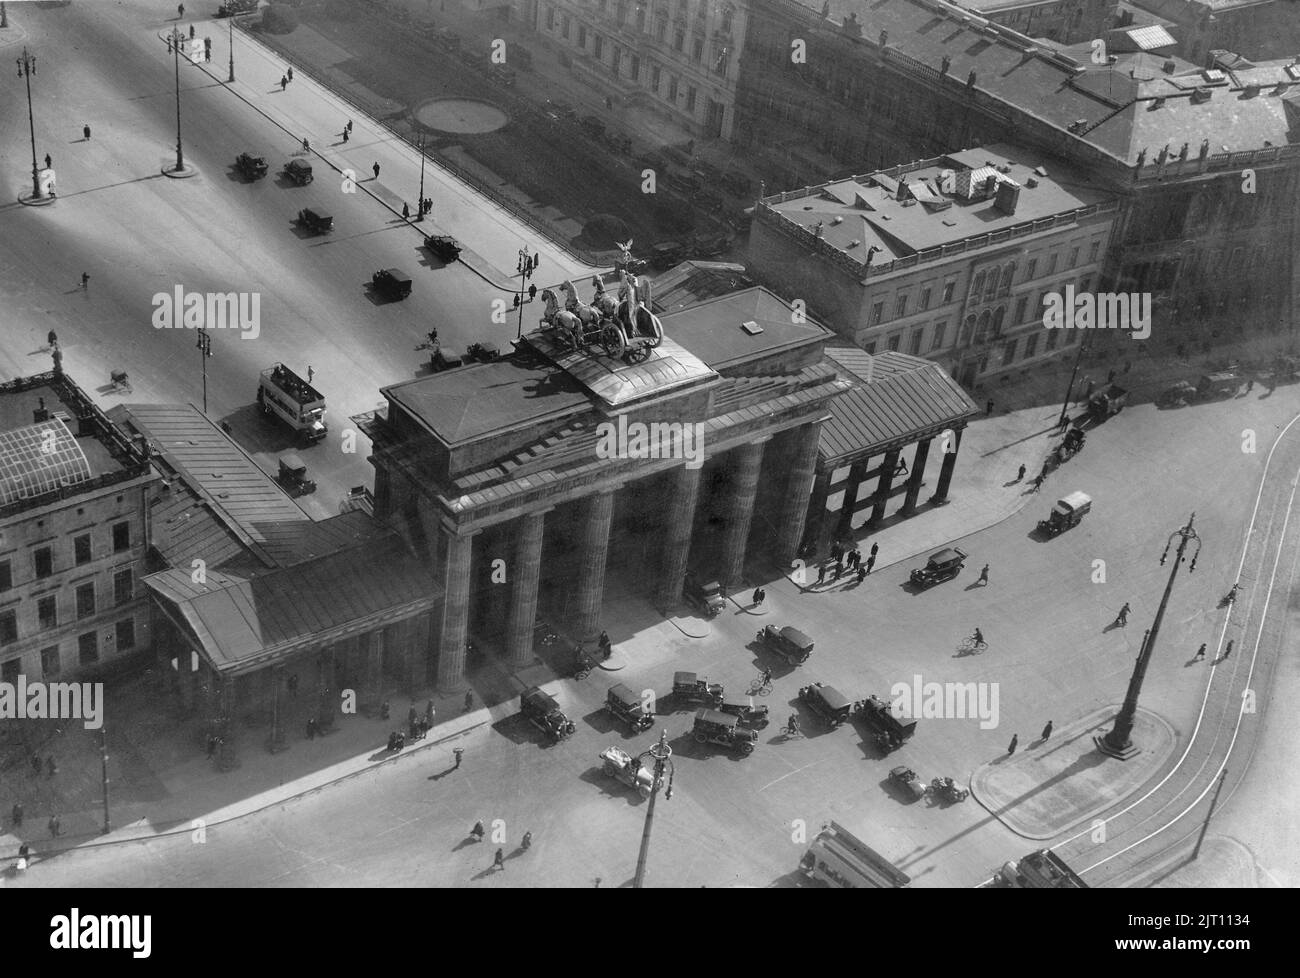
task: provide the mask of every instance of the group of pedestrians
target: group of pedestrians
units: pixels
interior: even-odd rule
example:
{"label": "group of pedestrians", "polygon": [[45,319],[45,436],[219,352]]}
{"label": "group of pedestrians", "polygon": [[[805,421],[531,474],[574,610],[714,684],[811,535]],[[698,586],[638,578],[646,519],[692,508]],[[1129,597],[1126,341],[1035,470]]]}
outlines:
{"label": "group of pedestrians", "polygon": [[[470,831],[469,836],[477,842],[482,842],[486,834],[485,828],[481,820],[476,822]],[[493,871],[499,870],[504,871],[505,867],[505,855],[503,847],[499,847],[495,852],[492,867]],[[531,848],[532,840],[532,831],[526,831],[520,841],[519,851],[526,851]]]}
{"label": "group of pedestrians", "polygon": [[[860,584],[873,568],[877,558],[879,547],[877,543],[873,543],[865,560],[860,549],[856,547],[850,550],[838,542],[832,545],[829,558],[834,564],[834,581],[838,581],[846,571],[856,571],[856,580]],[[828,562],[821,562],[818,567],[818,577],[817,584],[823,584],[829,571]]]}
{"label": "group of pedestrians", "polygon": [[[1053,732],[1054,725],[1054,721],[1049,720],[1043,729],[1040,736],[1040,742],[1044,743],[1049,740]],[[1018,747],[1018,734],[1013,734],[1007,750],[1008,755],[1014,754]]]}

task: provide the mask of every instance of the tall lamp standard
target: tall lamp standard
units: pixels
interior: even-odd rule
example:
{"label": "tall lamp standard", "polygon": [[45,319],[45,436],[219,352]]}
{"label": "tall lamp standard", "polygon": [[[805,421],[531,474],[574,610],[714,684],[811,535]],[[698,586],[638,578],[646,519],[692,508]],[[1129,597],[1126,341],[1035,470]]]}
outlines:
{"label": "tall lamp standard", "polygon": [[22,56],[17,59],[19,77],[25,78],[29,113],[29,129],[31,138],[32,162],[33,197],[37,199],[41,199],[34,134],[34,120],[32,104],[30,81],[31,76],[35,75],[37,64],[35,56],[30,54],[24,46]]}
{"label": "tall lamp standard", "polygon": [[425,146],[425,137],[422,133],[419,139],[419,147],[421,156],[420,186],[417,201],[417,215],[415,219],[417,222],[422,221],[425,213],[424,202]]}
{"label": "tall lamp standard", "polygon": [[522,338],[522,313],[524,301],[523,297],[527,280],[531,278],[534,272],[540,263],[540,254],[530,254],[526,245],[518,253],[519,258],[517,268],[521,278],[521,288],[515,299],[515,306],[519,311],[517,339]]}
{"label": "tall lamp standard", "polygon": [[666,768],[668,775],[667,789],[665,793],[665,800],[671,800],[673,787],[674,768],[671,761],[672,750],[666,739],[666,730],[662,730],[659,742],[638,756],[638,762],[648,757],[654,759],[653,774],[653,782],[648,804],[634,882],[634,888],[643,889],[648,856],[656,801]]}
{"label": "tall lamp standard", "polygon": [[228,83],[233,83],[235,80],[235,74],[233,54],[233,30],[234,18],[233,13],[229,19],[229,72]]}
{"label": "tall lamp standard", "polygon": [[108,764],[107,731],[105,726],[101,731],[101,753],[103,800],[103,824],[102,833],[107,834],[111,833],[110,813]]}
{"label": "tall lamp standard", "polygon": [[1174,537],[1180,537],[1175,561],[1170,573],[1163,596],[1152,625],[1145,635],[1130,680],[1125,700],[1111,731],[1103,737],[1094,738],[1098,751],[1122,760],[1128,760],[1140,753],[1140,748],[1133,744],[1131,736],[1141,689],[1178,570],[1189,542],[1195,542],[1195,550],[1188,568],[1189,574],[1194,572],[1202,541],[1193,529],[1194,511],[1187,524],[1170,535],[1159,563],[1164,566]]}
{"label": "tall lamp standard", "polygon": [[201,357],[203,384],[203,411],[206,416],[208,410],[206,368],[206,360],[212,356],[210,335],[204,327],[196,335],[196,346],[201,352]]}
{"label": "tall lamp standard", "polygon": [[1082,356],[1085,351],[1086,343],[1081,334],[1077,349],[1076,357],[1058,421],[1056,426],[1062,428],[1065,424],[1070,402],[1074,389],[1074,385],[1080,365]]}

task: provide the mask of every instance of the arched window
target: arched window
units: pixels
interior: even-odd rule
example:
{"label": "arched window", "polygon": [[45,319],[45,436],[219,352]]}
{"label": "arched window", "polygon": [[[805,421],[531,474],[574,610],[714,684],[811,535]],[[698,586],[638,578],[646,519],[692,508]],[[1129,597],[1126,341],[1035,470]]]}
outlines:
{"label": "arched window", "polygon": [[1013,262],[1006,265],[1003,270],[1000,289],[1001,294],[1005,296],[1009,294],[1015,274],[1015,263]]}
{"label": "arched window", "polygon": [[991,311],[986,309],[979,315],[974,341],[977,346],[987,341],[987,336],[991,318]]}
{"label": "arched window", "polygon": [[976,317],[973,315],[969,315],[964,319],[959,346],[965,346],[971,342],[972,336],[976,322]]}
{"label": "arched window", "polygon": [[971,293],[972,299],[979,300],[983,289],[985,274],[982,270],[975,277]]}
{"label": "arched window", "polygon": [[984,297],[984,301],[990,301],[996,296],[999,283],[999,273],[996,267],[989,270]]}

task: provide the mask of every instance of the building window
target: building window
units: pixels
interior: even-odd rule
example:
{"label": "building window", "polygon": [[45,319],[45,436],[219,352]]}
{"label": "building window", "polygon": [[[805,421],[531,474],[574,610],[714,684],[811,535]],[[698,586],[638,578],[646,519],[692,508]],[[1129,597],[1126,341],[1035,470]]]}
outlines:
{"label": "building window", "polygon": [[48,547],[43,547],[35,550],[33,556],[35,575],[38,579],[51,576],[53,572],[53,567],[52,550]]}
{"label": "building window", "polygon": [[58,645],[42,649],[40,653],[43,678],[49,679],[59,676],[61,669],[61,663]]}
{"label": "building window", "polygon": [[1095,262],[1098,257],[1101,242],[1100,238],[1091,242],[1089,252],[1089,262]]}
{"label": "building window", "polygon": [[1018,343],[1018,339],[1011,339],[1005,345],[1002,358],[1002,365],[1005,366],[1009,365],[1014,361],[1015,353]]}
{"label": "building window", "polygon": [[919,311],[925,311],[929,309],[932,291],[932,287],[928,285],[921,289],[919,300]]}
{"label": "building window", "polygon": [[1033,258],[1028,261],[1026,269],[1026,277],[1025,281],[1033,280],[1036,276],[1037,258]]}
{"label": "building window", "polygon": [[896,299],[896,314],[895,318],[901,318],[906,316],[907,312],[908,298],[908,294],[899,294]]}
{"label": "building window", "polygon": [[17,641],[18,636],[16,612],[12,609],[0,612],[0,645],[8,645]]}
{"label": "building window", "polygon": [[0,561],[0,591],[5,591],[11,589],[13,585],[11,562],[8,560]]}
{"label": "building window", "polygon": [[894,333],[888,337],[887,346],[889,351],[897,351],[900,345],[902,333],[900,331]]}
{"label": "building window", "polygon": [[622,26],[626,23],[627,5],[625,2],[620,2],[617,7],[616,14],[616,22],[618,26]]}
{"label": "building window", "polygon": [[684,50],[685,33],[685,27],[681,25],[675,26],[675,32],[673,46],[674,50],[681,52]]}
{"label": "building window", "polygon": [[639,81],[641,73],[641,60],[639,55],[632,54],[630,60],[630,78],[634,81]]}
{"label": "building window", "polygon": [[133,600],[133,572],[130,568],[117,572],[114,576],[114,603],[119,606],[128,603]]}
{"label": "building window", "polygon": [[91,562],[92,558],[91,539],[90,534],[85,534],[74,537],[74,543],[75,563],[79,566]]}
{"label": "building window", "polygon": [[1029,335],[1026,339],[1025,347],[1023,357],[1027,359],[1031,358],[1036,352],[1039,335],[1036,332]]}
{"label": "building window", "polygon": [[622,49],[617,45],[612,45],[612,60],[611,64],[612,72],[616,77],[620,76],[622,59]]}
{"label": "building window", "polygon": [[600,60],[603,55],[603,37],[598,34],[593,34],[593,55],[595,59]]}
{"label": "building window", "polygon": [[120,653],[130,651],[136,645],[134,619],[123,619],[116,624],[116,650]]}
{"label": "building window", "polygon": [[951,303],[954,297],[956,282],[955,278],[945,280],[942,298],[943,304]]}
{"label": "building window", "polygon": [[78,647],[79,661],[81,665],[91,665],[98,661],[99,657],[98,650],[98,636],[97,632],[82,633],[78,638]]}
{"label": "building window", "polygon": [[131,541],[130,524],[126,522],[114,524],[112,531],[114,552],[119,553],[130,550],[131,546]]}
{"label": "building window", "polygon": [[687,91],[685,108],[688,113],[694,113],[696,105],[697,93],[697,89],[693,86],[688,86]]}
{"label": "building window", "polygon": [[577,46],[580,48],[585,50],[587,43],[587,30],[585,25],[579,24],[577,34]]}
{"label": "building window", "polygon": [[932,335],[931,351],[939,350],[942,347],[946,331],[946,321],[941,321],[935,324]]}
{"label": "building window", "polygon": [[725,34],[730,34],[732,30],[733,17],[734,11],[729,7],[724,10],[721,25],[721,31]]}
{"label": "building window", "polygon": [[997,269],[994,268],[989,271],[984,297],[984,301],[992,301],[996,296],[999,284],[999,274]]}
{"label": "building window", "polygon": [[973,314],[966,317],[964,321],[960,338],[960,345],[964,346],[971,343],[974,331],[976,327],[976,318]]}
{"label": "building window", "polygon": [[14,658],[3,663],[0,667],[0,681],[8,683],[12,685],[17,683],[21,672],[21,658]]}
{"label": "building window", "polygon": [[569,14],[561,14],[562,35],[566,40],[570,39],[571,33],[571,19]]}
{"label": "building window", "polygon": [[553,32],[555,27],[555,8],[548,6],[546,9],[546,30]]}
{"label": "building window", "polygon": [[660,42],[665,42],[668,19],[666,14],[660,14],[656,16],[655,31],[655,39]]}
{"label": "building window", "polygon": [[874,326],[880,324],[883,318],[884,300],[879,300],[873,304],[872,309],[870,324]]}
{"label": "building window", "polygon": [[1056,270],[1058,261],[1058,255],[1054,253],[1049,256],[1047,269],[1045,274],[1049,276],[1054,274]]}
{"label": "building window", "polygon": [[670,76],[668,90],[668,100],[675,104],[678,97],[679,82],[677,76]]}
{"label": "building window", "polygon": [[650,69],[650,87],[653,93],[658,94],[660,88],[661,74],[661,68],[657,65],[652,65]]}
{"label": "building window", "polygon": [[1017,301],[1013,323],[1018,324],[1025,322],[1026,318],[1029,296],[1024,294]]}
{"label": "building window", "polygon": [[1077,266],[1080,248],[1076,246],[1071,249],[1069,256],[1067,267],[1072,268]]}
{"label": "building window", "polygon": [[695,35],[692,44],[692,60],[698,64],[702,62],[702,57],[704,41],[703,37],[699,35]]}
{"label": "building window", "polygon": [[920,327],[913,331],[911,336],[909,352],[915,356],[920,356],[924,334],[924,327]]}
{"label": "building window", "polygon": [[85,618],[95,614],[95,592],[94,581],[76,587],[76,612],[79,619]]}
{"label": "building window", "polygon": [[983,289],[985,277],[985,273],[982,271],[975,276],[971,292],[971,298],[976,301],[979,300]]}
{"label": "building window", "polygon": [[994,313],[992,321],[993,338],[1000,338],[1003,330],[1003,324],[1005,313],[1005,306],[999,306]]}
{"label": "building window", "polygon": [[54,595],[39,598],[37,605],[39,628],[46,629],[57,627],[57,600]]}

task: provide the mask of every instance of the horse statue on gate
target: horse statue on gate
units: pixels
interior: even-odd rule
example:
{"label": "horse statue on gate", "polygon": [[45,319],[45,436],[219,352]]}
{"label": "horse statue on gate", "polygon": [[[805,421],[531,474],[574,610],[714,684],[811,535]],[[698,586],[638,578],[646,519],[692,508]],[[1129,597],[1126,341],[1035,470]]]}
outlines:
{"label": "horse statue on gate", "polygon": [[542,292],[542,299],[546,304],[542,319],[542,325],[558,334],[570,348],[576,350],[581,348],[583,330],[582,323],[578,315],[560,307],[558,298],[554,291],[548,288]]}
{"label": "horse statue on gate", "polygon": [[577,316],[584,327],[594,326],[600,321],[600,313],[590,305],[581,302],[577,295],[576,289],[571,280],[565,280],[560,289],[566,294],[565,310]]}
{"label": "horse statue on gate", "polygon": [[603,281],[599,275],[594,275],[592,281],[595,292],[591,304],[598,312],[602,320],[614,318],[617,312],[618,300],[612,295],[606,291]]}

